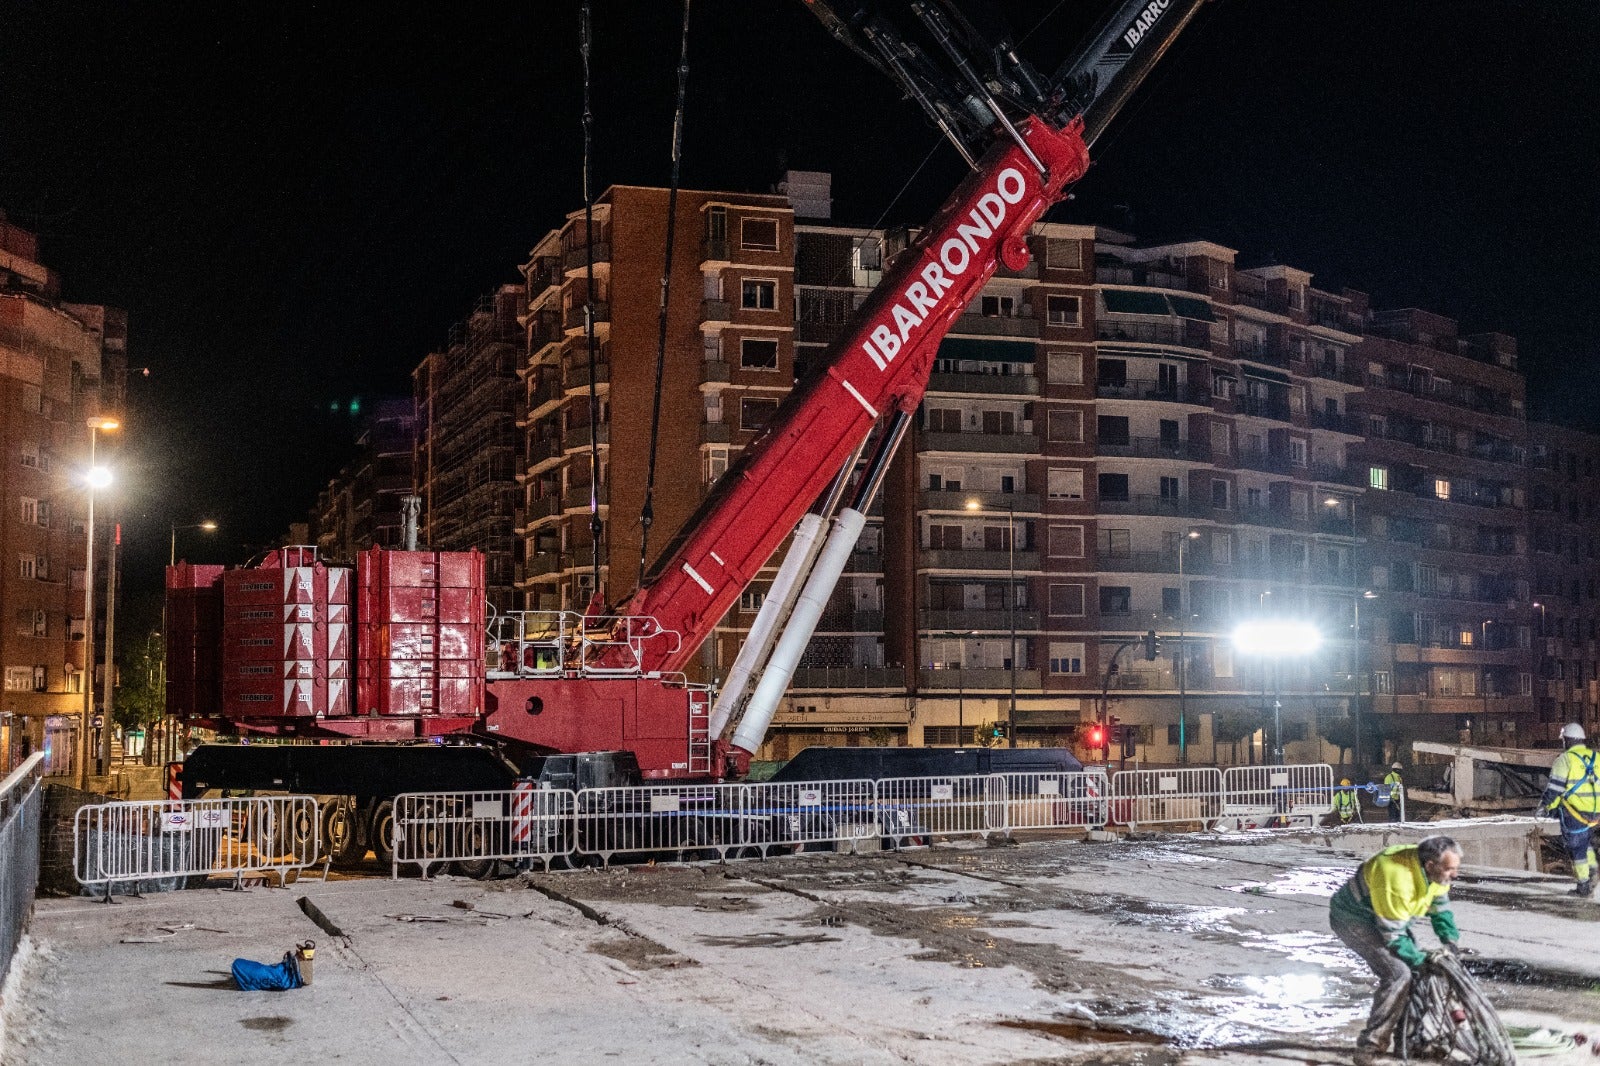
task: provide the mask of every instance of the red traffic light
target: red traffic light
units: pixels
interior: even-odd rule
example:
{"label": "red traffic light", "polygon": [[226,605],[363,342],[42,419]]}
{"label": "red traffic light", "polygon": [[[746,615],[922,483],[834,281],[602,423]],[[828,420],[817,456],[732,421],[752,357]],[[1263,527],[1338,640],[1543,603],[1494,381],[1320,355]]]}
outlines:
{"label": "red traffic light", "polygon": [[1093,748],[1100,748],[1105,746],[1105,731],[1103,726],[1097,724],[1089,727],[1086,732],[1086,738],[1088,747]]}

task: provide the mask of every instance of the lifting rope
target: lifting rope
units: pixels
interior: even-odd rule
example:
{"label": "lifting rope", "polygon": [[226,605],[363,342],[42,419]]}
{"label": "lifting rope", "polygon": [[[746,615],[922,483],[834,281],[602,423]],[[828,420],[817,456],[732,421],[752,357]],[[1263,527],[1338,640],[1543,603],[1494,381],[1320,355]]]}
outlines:
{"label": "lifting rope", "polygon": [[677,69],[677,92],[671,147],[671,176],[669,188],[664,263],[660,286],[660,303],[658,315],[658,335],[646,483],[640,522],[642,528],[640,544],[640,578],[645,574],[648,559],[648,542],[653,520],[653,493],[657,464],[659,427],[667,336],[671,273],[673,264],[677,198],[679,189],[688,60],[688,52],[691,0],[684,0],[679,63]]}
{"label": "lifting rope", "polygon": [[582,118],[583,140],[582,191],[585,207],[586,269],[585,321],[589,379],[590,484],[590,524],[594,590],[585,611],[603,601],[601,581],[601,551],[602,527],[599,511],[600,462],[598,449],[599,411],[594,315],[594,260],[593,199],[591,183],[593,113],[591,103],[590,49],[592,33],[590,0],[583,0],[580,13],[580,48],[583,70],[583,105]]}

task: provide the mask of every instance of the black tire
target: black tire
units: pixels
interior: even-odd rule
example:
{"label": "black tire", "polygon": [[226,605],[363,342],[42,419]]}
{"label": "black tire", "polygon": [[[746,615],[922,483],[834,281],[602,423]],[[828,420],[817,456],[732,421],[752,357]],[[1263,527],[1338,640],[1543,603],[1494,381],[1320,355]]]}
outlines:
{"label": "black tire", "polygon": [[380,866],[390,867],[394,858],[393,837],[395,828],[394,815],[394,804],[390,798],[378,802],[373,809],[369,826],[368,838],[373,852]]}
{"label": "black tire", "polygon": [[322,848],[334,865],[344,867],[358,863],[366,856],[366,849],[361,843],[358,821],[354,808],[346,798],[340,797],[325,804],[322,811]]}
{"label": "black tire", "polygon": [[476,880],[488,880],[495,876],[499,863],[494,859],[475,859],[473,860],[460,860],[452,863],[452,871],[459,876],[470,878]]}
{"label": "black tire", "polygon": [[687,822],[682,828],[679,844],[679,850],[683,861],[715,861],[721,858],[721,851],[716,847],[720,842],[720,835],[716,826],[707,821],[697,818]]}
{"label": "black tire", "polygon": [[281,820],[278,837],[281,846],[297,858],[303,857],[308,860],[316,858],[313,847],[320,829],[318,813],[314,807],[309,809],[303,804],[298,803],[293,806],[289,815]]}

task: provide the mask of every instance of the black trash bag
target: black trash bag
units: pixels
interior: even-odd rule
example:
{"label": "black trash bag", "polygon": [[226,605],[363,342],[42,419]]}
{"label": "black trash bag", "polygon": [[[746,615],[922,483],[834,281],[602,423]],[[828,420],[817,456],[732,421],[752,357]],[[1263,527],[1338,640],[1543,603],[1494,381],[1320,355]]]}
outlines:
{"label": "black trash bag", "polygon": [[1414,973],[1407,1006],[1395,1036],[1395,1052],[1408,1061],[1431,1060],[1475,1066],[1515,1066],[1516,1059],[1511,1041],[1492,1004],[1458,957],[1448,950],[1431,951],[1426,962]]}
{"label": "black trash bag", "polygon": [[234,959],[231,970],[236,983],[241,991],[276,991],[300,988],[304,984],[295,951],[285,952],[282,962],[275,964],[261,963],[245,959]]}

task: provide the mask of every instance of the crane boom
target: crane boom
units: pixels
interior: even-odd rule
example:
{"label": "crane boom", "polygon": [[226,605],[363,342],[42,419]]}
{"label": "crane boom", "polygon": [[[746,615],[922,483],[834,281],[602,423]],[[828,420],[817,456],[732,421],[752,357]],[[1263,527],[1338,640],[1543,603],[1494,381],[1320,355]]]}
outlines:
{"label": "crane boom", "polygon": [[[1086,117],[1099,132],[1205,0],[1124,0],[1061,69],[1046,98],[1028,100],[1037,111],[1012,123],[1002,112],[1005,105],[983,89],[985,79],[963,63],[963,75],[941,89],[946,102],[967,94],[966,111],[991,114],[1004,135],[990,131],[988,149],[913,244],[899,256],[810,380],[799,385],[676,535],[620,613],[654,620],[683,639],[646,645],[641,664],[646,671],[681,670],[885,412],[913,410],[922,399],[939,343],[1002,263],[1020,271],[1030,260],[1026,240],[1031,228],[1087,170]],[[834,35],[869,55],[873,48],[902,58],[916,49],[877,15],[840,16],[820,0],[805,0]],[[914,53],[918,99],[933,95],[927,76],[933,60]],[[933,115],[953,138],[946,106]],[[948,22],[940,21],[941,44],[951,50]]]}

